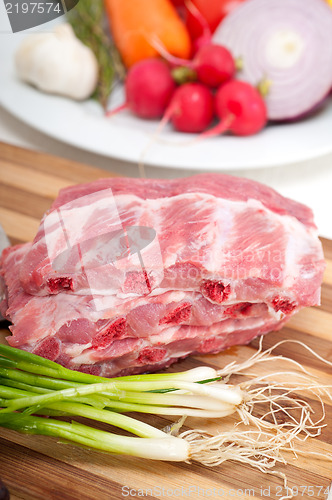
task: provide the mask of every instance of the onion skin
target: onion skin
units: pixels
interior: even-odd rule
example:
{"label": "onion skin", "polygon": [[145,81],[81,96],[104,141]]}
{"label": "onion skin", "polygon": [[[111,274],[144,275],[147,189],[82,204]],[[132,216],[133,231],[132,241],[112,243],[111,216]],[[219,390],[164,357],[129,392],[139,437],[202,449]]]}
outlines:
{"label": "onion skin", "polygon": [[[227,17],[218,28],[213,37],[213,42],[224,45],[232,52],[234,57],[243,59],[243,68],[238,74],[239,78],[256,86],[265,79],[271,83],[266,99],[269,119],[273,121],[290,121],[298,120],[312,113],[325,99],[332,87],[332,10],[325,1],[317,0],[251,0],[247,0]],[[288,44],[286,34],[290,35]]]}
{"label": "onion skin", "polygon": [[329,94],[328,94],[322,98],[319,102],[315,104],[312,108],[301,114],[290,118],[282,119],[278,119],[270,120],[271,123],[279,123],[281,124],[294,123],[298,121],[306,119],[311,117],[322,110],[322,109],[325,105],[329,96]]}

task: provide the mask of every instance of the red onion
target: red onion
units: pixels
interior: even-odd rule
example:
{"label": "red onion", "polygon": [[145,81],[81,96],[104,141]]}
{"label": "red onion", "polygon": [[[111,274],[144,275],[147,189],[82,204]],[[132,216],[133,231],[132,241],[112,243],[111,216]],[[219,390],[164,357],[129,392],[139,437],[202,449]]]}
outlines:
{"label": "red onion", "polygon": [[266,101],[269,120],[286,120],[301,117],[308,113],[329,94],[332,84],[332,9],[323,0],[247,0],[231,13],[219,26],[213,37],[213,41],[229,48],[235,58],[241,58],[243,67],[237,76],[241,79],[255,85],[263,84],[267,90]]}

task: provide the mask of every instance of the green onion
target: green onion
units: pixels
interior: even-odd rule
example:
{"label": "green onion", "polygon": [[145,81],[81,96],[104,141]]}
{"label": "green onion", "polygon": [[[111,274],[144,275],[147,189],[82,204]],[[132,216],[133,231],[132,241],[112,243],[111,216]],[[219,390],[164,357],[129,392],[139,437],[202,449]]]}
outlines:
{"label": "green onion", "polygon": [[[57,437],[77,444],[115,453],[122,453],[155,459],[180,460],[188,460],[189,447],[187,442],[134,418],[123,414],[129,411],[164,415],[206,417],[204,418],[222,417],[234,413],[237,404],[242,403],[242,391],[219,382],[220,378],[214,369],[207,367],[201,367],[179,373],[147,374],[108,379],[67,369],[51,361],[22,350],[0,344],[0,426],[6,427],[26,433],[44,434]],[[69,423],[50,418],[42,418],[38,415],[53,417],[82,417],[114,426],[139,437],[121,436],[73,422]]]}
{"label": "green onion", "polygon": [[189,458],[189,442],[166,434],[159,438],[155,437],[141,438],[122,436],[103,431],[75,422],[68,423],[54,419],[13,413],[14,414],[0,415],[0,426],[15,430],[24,433],[45,435],[60,438],[70,442],[107,452],[130,455],[157,460],[184,461]]}
{"label": "green onion", "polygon": [[[264,473],[278,474],[273,468],[278,462],[287,463],[282,455],[283,451],[297,452],[293,441],[303,442],[308,436],[319,435],[325,413],[323,397],[332,402],[331,387],[321,385],[306,369],[299,382],[299,373],[290,371],[261,376],[234,386],[220,382],[220,373],[227,378],[233,373],[238,374],[259,362],[274,361],[276,357],[271,355],[272,348],[265,352],[260,350],[241,364],[231,363],[219,372],[209,367],[203,367],[179,373],[138,375],[108,379],[67,369],[53,362],[30,353],[0,344],[0,426],[23,433],[46,435],[77,445],[112,453],[130,455],[157,460],[188,461],[193,460],[209,466],[218,465],[229,459],[255,467]],[[238,419],[232,428],[213,437],[203,430],[188,430],[178,433],[186,417],[218,418],[232,415]],[[182,417],[166,432],[125,414],[131,412]],[[68,422],[73,416],[86,418],[93,422],[101,422],[130,433],[130,436],[117,434],[73,421]],[[314,422],[312,409],[303,397],[291,397],[292,391],[307,391],[311,397],[320,402],[323,417]],[[262,416],[254,416],[255,404],[268,406]],[[271,381],[271,376],[284,376],[283,381]],[[324,454],[324,460],[332,460],[332,455]],[[286,357],[283,361],[295,363]],[[245,424],[244,430],[238,423]]]}

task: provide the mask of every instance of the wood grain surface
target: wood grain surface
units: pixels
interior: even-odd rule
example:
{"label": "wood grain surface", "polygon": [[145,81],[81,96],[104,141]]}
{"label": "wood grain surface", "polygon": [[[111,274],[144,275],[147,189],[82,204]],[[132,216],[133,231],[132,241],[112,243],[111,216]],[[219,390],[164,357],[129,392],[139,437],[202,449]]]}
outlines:
{"label": "wood grain surface", "polygon": [[[282,482],[278,477],[264,474],[245,465],[229,462],[217,467],[209,468],[197,464],[157,463],[152,461],[127,457],[110,455],[58,443],[54,439],[40,436],[27,436],[0,428],[0,476],[11,492],[11,499],[41,500],[102,500],[143,497],[148,499],[173,498],[243,498],[265,498],[280,499],[285,493]],[[28,241],[34,237],[41,217],[61,188],[70,184],[89,181],[113,174],[95,168],[62,159],[24,150],[0,143],[0,221],[13,244]],[[327,265],[322,290],[322,303],[320,307],[306,309],[297,314],[280,332],[268,334],[264,340],[264,347],[268,348],[283,339],[296,339],[305,343],[322,356],[332,361],[332,241],[323,240]],[[327,499],[326,490],[332,479],[332,462],[312,458],[305,452],[332,453],[332,405],[326,404],[326,425],[320,436],[303,444],[304,455],[291,456],[289,465],[280,465],[275,468],[287,474],[289,488],[298,488],[298,494],[293,498],[312,499]],[[219,368],[232,360],[244,360],[254,353],[258,344],[255,340],[250,346],[232,348],[221,354],[190,358],[177,364],[176,369],[181,370],[205,363]],[[296,344],[287,343],[277,348],[276,353],[293,358],[311,370],[327,384],[332,384],[332,370]],[[223,421],[200,422],[196,418],[186,421],[187,426],[203,428],[214,433],[223,429]],[[147,421],[161,428],[170,423],[166,417],[147,417]],[[267,370],[267,366],[259,365],[254,372],[260,374]],[[1,329],[0,341],[4,342],[9,330]],[[277,364],[270,369],[281,369]],[[317,402],[312,401],[313,406],[317,407]]]}

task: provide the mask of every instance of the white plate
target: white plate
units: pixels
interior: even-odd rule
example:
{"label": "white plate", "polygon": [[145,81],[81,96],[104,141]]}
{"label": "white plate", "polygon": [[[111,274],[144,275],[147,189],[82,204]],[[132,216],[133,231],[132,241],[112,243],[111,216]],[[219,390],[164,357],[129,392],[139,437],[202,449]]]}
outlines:
{"label": "white plate", "polygon": [[[11,113],[29,125],[56,139],[92,152],[137,163],[141,161],[148,165],[188,169],[228,170],[277,166],[312,159],[332,152],[331,132],[332,128],[332,101],[330,97],[328,105],[314,116],[298,123],[269,126],[260,134],[246,138],[223,136],[194,142],[196,136],[173,132],[168,125],[155,139],[150,141],[157,127],[157,122],[137,119],[128,112],[123,112],[109,119],[105,118],[99,105],[92,101],[79,103],[60,97],[44,94],[16,79],[13,57],[16,48],[27,33],[14,35],[0,35],[0,103]],[[112,98],[112,107],[122,102],[122,91],[117,91]]]}

